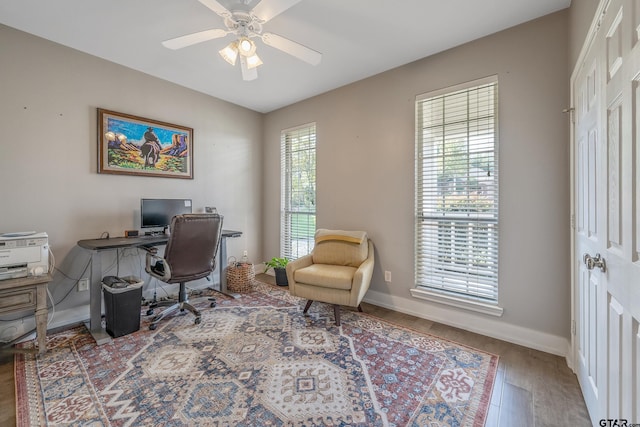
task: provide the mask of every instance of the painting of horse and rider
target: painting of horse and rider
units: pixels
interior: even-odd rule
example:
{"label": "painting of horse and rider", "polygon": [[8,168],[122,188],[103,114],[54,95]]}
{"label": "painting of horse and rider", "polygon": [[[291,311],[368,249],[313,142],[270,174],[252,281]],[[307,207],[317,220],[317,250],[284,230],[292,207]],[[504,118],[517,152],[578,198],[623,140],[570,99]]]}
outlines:
{"label": "painting of horse and rider", "polygon": [[184,178],[193,179],[193,129],[185,127],[106,110],[98,109],[99,173],[127,174],[160,177]]}

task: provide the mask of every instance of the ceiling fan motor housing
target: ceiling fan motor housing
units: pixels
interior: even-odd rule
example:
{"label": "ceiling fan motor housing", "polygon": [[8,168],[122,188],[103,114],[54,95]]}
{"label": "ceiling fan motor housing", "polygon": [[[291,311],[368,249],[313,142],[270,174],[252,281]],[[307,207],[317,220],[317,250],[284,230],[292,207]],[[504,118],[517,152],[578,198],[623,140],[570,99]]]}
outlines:
{"label": "ceiling fan motor housing", "polygon": [[234,33],[240,37],[259,37],[262,32],[262,25],[256,17],[246,12],[240,11],[234,11],[231,16],[224,19],[224,24],[230,32]]}

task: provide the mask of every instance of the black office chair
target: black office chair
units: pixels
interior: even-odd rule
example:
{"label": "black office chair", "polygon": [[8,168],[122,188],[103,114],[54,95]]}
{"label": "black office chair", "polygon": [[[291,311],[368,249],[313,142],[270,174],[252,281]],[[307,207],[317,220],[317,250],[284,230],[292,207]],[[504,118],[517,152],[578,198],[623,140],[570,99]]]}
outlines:
{"label": "black office chair", "polygon": [[[201,320],[201,313],[189,303],[185,283],[209,276],[215,268],[215,262],[221,237],[223,217],[217,214],[184,214],[175,216],[171,220],[170,230],[171,234],[164,253],[164,257],[157,256],[157,251],[151,249],[147,252],[145,269],[148,274],[166,283],[172,284],[176,283],[180,284],[178,301],[162,301],[157,303],[158,307],[169,306],[152,319],[149,329],[155,330],[158,322],[177,310],[184,311],[185,309],[196,315],[195,324],[199,324]],[[153,314],[153,310],[149,310],[148,314]]]}

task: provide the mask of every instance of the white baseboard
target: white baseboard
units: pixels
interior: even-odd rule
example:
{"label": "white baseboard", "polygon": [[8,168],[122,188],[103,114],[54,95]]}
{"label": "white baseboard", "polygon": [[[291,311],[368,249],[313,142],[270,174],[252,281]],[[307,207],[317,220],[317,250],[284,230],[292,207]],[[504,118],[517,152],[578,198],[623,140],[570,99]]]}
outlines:
{"label": "white baseboard", "polygon": [[68,309],[55,313],[51,323],[48,325],[47,329],[55,329],[61,327],[65,327],[71,325],[82,323],[89,320],[90,316],[89,307],[87,306],[81,306]]}
{"label": "white baseboard", "polygon": [[[53,315],[49,310],[48,317],[49,322],[47,325],[47,330],[51,330],[62,327],[66,327],[72,325],[79,324],[89,319],[89,305],[77,307],[60,311],[56,311]],[[30,316],[7,324],[5,329],[7,336],[1,339],[11,341],[27,333],[32,332],[21,338],[20,342],[28,341],[34,339],[36,335],[35,329],[36,327],[34,316]]]}
{"label": "white baseboard", "polygon": [[364,299],[365,302],[400,312],[462,329],[519,345],[564,357],[569,361],[569,355],[570,343],[566,338],[526,328],[521,326],[509,324],[492,317],[481,315],[468,311],[454,309],[438,304],[425,301],[395,296],[369,289]]}

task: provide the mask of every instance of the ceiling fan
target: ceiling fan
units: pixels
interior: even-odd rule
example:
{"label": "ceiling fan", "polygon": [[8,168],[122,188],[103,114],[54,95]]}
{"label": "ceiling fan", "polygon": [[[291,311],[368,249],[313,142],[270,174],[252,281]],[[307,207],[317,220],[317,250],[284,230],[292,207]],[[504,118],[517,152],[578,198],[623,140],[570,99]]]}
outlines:
{"label": "ceiling fan", "polygon": [[[256,44],[252,39],[259,39],[267,45],[280,50],[312,65],[320,64],[322,54],[303,45],[276,34],[268,32],[263,32],[262,25],[302,0],[261,0],[251,11],[230,11],[216,0],[198,0],[205,6],[224,19],[225,29],[212,29],[198,32],[163,41],[162,44],[169,49],[178,49],[214,39],[221,38],[229,34],[234,34],[237,38],[218,53],[229,63],[234,66],[239,56],[243,80],[253,80],[257,78],[257,67],[263,63],[256,53]],[[246,5],[249,1],[244,0]]]}

